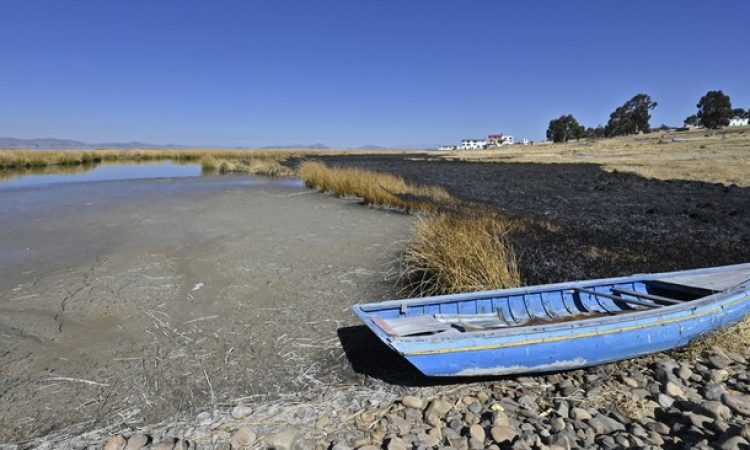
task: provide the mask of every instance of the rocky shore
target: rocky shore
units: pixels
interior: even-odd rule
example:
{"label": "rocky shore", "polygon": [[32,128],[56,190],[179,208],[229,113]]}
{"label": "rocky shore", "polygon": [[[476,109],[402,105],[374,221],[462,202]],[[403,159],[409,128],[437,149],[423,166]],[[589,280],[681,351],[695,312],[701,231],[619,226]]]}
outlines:
{"label": "rocky shore", "polygon": [[[191,419],[149,427],[121,425],[71,438],[60,436],[30,443],[29,447],[119,450],[255,449],[368,450],[439,449],[443,450],[603,448],[607,449],[652,448],[744,449],[750,447],[750,351],[740,354],[713,347],[702,351],[662,354],[571,372],[416,388],[398,388],[373,380],[366,380],[359,386],[320,386],[302,397],[266,404],[243,403],[205,412]],[[22,447],[5,445],[1,450],[15,450]]]}

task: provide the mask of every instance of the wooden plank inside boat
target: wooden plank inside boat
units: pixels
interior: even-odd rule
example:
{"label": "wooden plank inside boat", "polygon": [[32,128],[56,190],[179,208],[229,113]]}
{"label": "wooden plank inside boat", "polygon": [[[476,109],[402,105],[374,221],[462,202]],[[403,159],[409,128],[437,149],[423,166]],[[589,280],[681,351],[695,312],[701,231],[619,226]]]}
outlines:
{"label": "wooden plank inside boat", "polygon": [[705,289],[719,292],[728,289],[744,282],[750,280],[750,268],[741,268],[735,270],[710,273],[687,275],[677,276],[660,279],[655,281]]}

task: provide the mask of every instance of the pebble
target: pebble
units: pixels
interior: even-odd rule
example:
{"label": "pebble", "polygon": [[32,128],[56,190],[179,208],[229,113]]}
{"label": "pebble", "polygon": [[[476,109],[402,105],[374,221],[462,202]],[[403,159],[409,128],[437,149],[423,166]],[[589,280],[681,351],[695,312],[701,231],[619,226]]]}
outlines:
{"label": "pebble", "polygon": [[232,411],[231,416],[235,419],[241,419],[247,417],[251,415],[253,411],[249,406],[243,405],[237,405]]}
{"label": "pebble", "polygon": [[433,426],[440,424],[441,420],[450,409],[451,409],[452,405],[443,400],[438,398],[431,401],[424,413],[424,418],[425,422]]}
{"label": "pebble", "polygon": [[665,394],[671,397],[683,397],[684,395],[683,389],[676,383],[669,380],[663,387],[664,394]]}
{"label": "pebble", "polygon": [[721,398],[723,403],[725,404],[733,411],[744,416],[750,416],[750,396],[746,395],[733,394],[726,391]]}
{"label": "pebble", "polygon": [[502,444],[507,442],[511,442],[518,436],[518,432],[514,429],[510,427],[506,426],[502,426],[498,425],[491,428],[490,433],[491,437],[494,442],[498,444]]}
{"label": "pebble", "polygon": [[469,427],[469,436],[481,442],[484,442],[486,435],[484,428],[479,425],[475,424]]}
{"label": "pebble", "polygon": [[271,448],[275,450],[292,450],[300,438],[299,432],[293,428],[288,428],[281,431],[264,436],[264,440],[268,445]]}
{"label": "pebble", "polygon": [[583,421],[588,420],[592,418],[591,414],[587,411],[581,408],[573,408],[571,411],[571,417],[575,420]]}
{"label": "pebble", "polygon": [[112,437],[107,443],[104,448],[104,450],[124,450],[127,444],[127,440],[121,435],[119,434]]}
{"label": "pebble", "polygon": [[422,399],[415,396],[408,395],[403,397],[402,402],[403,405],[408,408],[419,409],[423,409],[424,403]]}
{"label": "pebble", "polygon": [[250,427],[244,426],[235,431],[232,435],[230,442],[232,449],[237,450],[253,444],[256,440],[257,436],[254,430]]}
{"label": "pebble", "polygon": [[139,433],[135,433],[129,437],[125,450],[139,450],[144,447],[148,445],[149,441],[149,437],[147,435]]}

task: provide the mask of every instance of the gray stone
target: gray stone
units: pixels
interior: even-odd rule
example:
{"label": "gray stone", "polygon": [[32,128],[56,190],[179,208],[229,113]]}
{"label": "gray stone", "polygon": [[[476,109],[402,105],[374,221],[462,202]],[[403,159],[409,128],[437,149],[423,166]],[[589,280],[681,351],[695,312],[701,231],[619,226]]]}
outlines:
{"label": "gray stone", "polygon": [[178,439],[174,446],[174,450],[188,450],[192,448],[191,443],[190,441],[183,439]]}
{"label": "gray stone", "polygon": [[403,405],[408,408],[419,409],[423,409],[424,403],[422,399],[414,396],[407,395],[403,397],[402,402]]}
{"label": "gray stone", "polygon": [[441,399],[434,399],[427,408],[424,413],[424,418],[425,422],[433,426],[437,426],[445,415],[451,409],[452,405]]}
{"label": "gray stone", "polygon": [[469,450],[484,450],[484,442],[479,440],[472,437],[470,438],[469,439],[468,444]]}
{"label": "gray stone", "polygon": [[508,416],[502,411],[497,411],[493,413],[492,420],[492,425],[510,426],[510,421]]}
{"label": "gray stone", "polygon": [[232,411],[231,416],[235,419],[241,419],[247,417],[251,415],[253,411],[251,407],[244,405],[237,405]]}
{"label": "gray stone", "polygon": [[674,403],[675,399],[665,394],[664,394],[659,393],[657,397],[657,402],[661,407],[666,409],[671,407]]}
{"label": "gray stone", "polygon": [[478,401],[474,401],[469,404],[468,403],[467,409],[474,414],[479,415],[482,411],[482,406]]}
{"label": "gray stone", "polygon": [[150,440],[148,436],[144,434],[140,433],[135,433],[130,436],[127,443],[125,450],[139,450],[144,447],[147,446]]}
{"label": "gray stone", "polygon": [[612,433],[616,431],[625,431],[625,426],[621,423],[614,419],[607,416],[600,414],[598,414],[587,422],[593,428],[597,434],[608,434]]}
{"label": "gray stone", "polygon": [[711,400],[719,400],[723,397],[721,396],[726,392],[726,388],[720,384],[711,383],[707,383],[703,388],[703,395],[706,399]]}
{"label": "gray stone", "polygon": [[683,397],[684,393],[682,387],[675,382],[671,381],[667,381],[663,386],[663,393],[671,397]]}
{"label": "gray stone", "polygon": [[338,442],[330,448],[332,449],[330,450],[353,450],[348,445],[342,442]]}
{"label": "gray stone", "polygon": [[387,445],[387,450],[409,450],[409,445],[408,447],[405,441],[397,437],[392,437],[389,441]]}
{"label": "gray stone", "polygon": [[494,442],[498,444],[502,444],[507,442],[511,442],[518,436],[518,432],[514,429],[508,426],[497,425],[491,428],[490,433],[491,437]]}
{"label": "gray stone", "polygon": [[670,428],[665,423],[653,421],[646,424],[646,428],[661,435],[668,435],[670,432]]}
{"label": "gray stone", "polygon": [[554,418],[550,421],[550,425],[552,429],[555,433],[559,433],[561,431],[565,429],[566,425],[565,421],[563,418],[557,417],[558,418]]}
{"label": "gray stone", "polygon": [[293,428],[287,428],[278,432],[269,434],[263,438],[270,448],[277,450],[293,450],[300,439],[299,432]]}
{"label": "gray stone", "polygon": [[740,436],[734,436],[726,439],[722,441],[718,448],[718,449],[723,450],[739,450],[748,448],[749,442]]}
{"label": "gray stone", "polygon": [[677,376],[681,379],[685,381],[689,380],[693,373],[688,364],[684,363],[680,363],[680,367],[677,371]]}
{"label": "gray stone", "polygon": [[592,418],[591,414],[587,411],[581,408],[573,408],[571,411],[571,416],[574,420],[585,421],[583,420],[588,420]]}
{"label": "gray stone", "polygon": [[729,377],[729,371],[722,369],[715,369],[710,371],[709,377],[710,381],[717,384],[726,381]]}
{"label": "gray stone", "polygon": [[727,392],[723,394],[721,398],[723,403],[727,405],[733,411],[744,416],[750,416],[750,396],[746,395],[736,394],[732,394]]}
{"label": "gray stone", "polygon": [[479,425],[475,424],[469,427],[469,436],[481,442],[484,442],[486,435],[484,428]]}
{"label": "gray stone", "polygon": [[708,364],[716,369],[724,369],[729,366],[733,362],[728,357],[720,354],[713,354],[708,359]]}
{"label": "gray stone", "polygon": [[124,450],[127,444],[127,441],[122,435],[118,434],[109,439],[109,440],[106,444],[103,450]]}
{"label": "gray stone", "polygon": [[701,404],[702,408],[706,411],[713,417],[716,419],[728,420],[732,415],[731,410],[725,405],[718,401],[706,401]]}
{"label": "gray stone", "polygon": [[635,388],[639,387],[639,386],[638,382],[634,379],[630,377],[626,376],[622,376],[621,379],[623,384],[624,384],[629,387]]}
{"label": "gray stone", "polygon": [[256,441],[257,437],[256,432],[250,427],[245,426],[240,428],[232,434],[230,442],[232,449],[237,450],[252,445]]}
{"label": "gray stone", "polygon": [[173,438],[170,438],[163,440],[156,444],[151,446],[151,450],[173,450],[176,440]]}
{"label": "gray stone", "polygon": [[521,395],[523,396],[519,397],[517,401],[520,406],[527,409],[532,410],[538,410],[538,405],[534,399],[531,396],[527,395]]}
{"label": "gray stone", "polygon": [[563,401],[559,401],[556,405],[555,413],[559,416],[563,418],[568,418],[569,416],[569,406],[567,402]]}

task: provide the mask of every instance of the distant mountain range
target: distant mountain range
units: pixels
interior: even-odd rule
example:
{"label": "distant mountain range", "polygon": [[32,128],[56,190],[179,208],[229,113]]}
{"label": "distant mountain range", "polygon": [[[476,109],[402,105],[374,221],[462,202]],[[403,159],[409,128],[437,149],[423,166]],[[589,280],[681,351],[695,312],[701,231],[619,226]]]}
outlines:
{"label": "distant mountain range", "polygon": [[185,146],[169,144],[163,145],[150,144],[136,141],[124,143],[102,143],[92,144],[74,140],[51,138],[24,139],[4,137],[0,137],[0,148],[11,149],[33,149],[46,150],[53,149],[57,150],[80,149],[110,148],[113,149],[151,149],[180,148]]}
{"label": "distant mountain range", "polygon": [[[164,149],[187,148],[229,148],[218,146],[194,146],[171,144],[162,145],[145,143],[136,141],[121,143],[99,143],[93,144],[75,140],[50,138],[24,139],[5,137],[0,137],[0,149],[22,149],[55,150],[98,149],[104,148],[111,149]],[[322,143],[317,143],[313,144],[275,145],[262,147],[262,149],[296,149],[325,150],[331,148]],[[405,148],[403,147],[387,147],[375,145],[365,145],[355,148],[359,150],[386,150],[390,148]],[[238,149],[249,148],[251,147],[232,147]]]}

